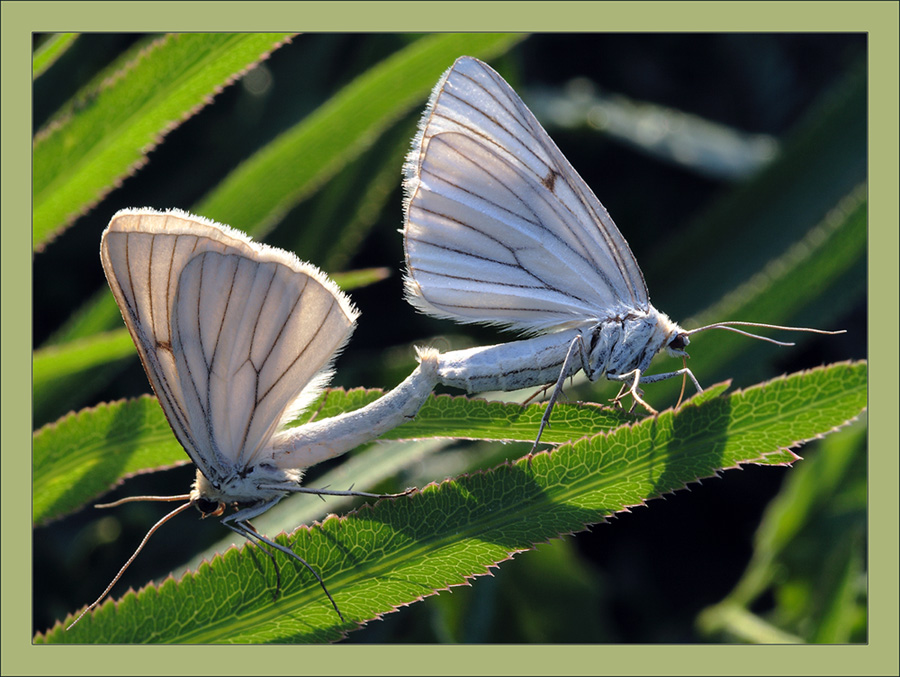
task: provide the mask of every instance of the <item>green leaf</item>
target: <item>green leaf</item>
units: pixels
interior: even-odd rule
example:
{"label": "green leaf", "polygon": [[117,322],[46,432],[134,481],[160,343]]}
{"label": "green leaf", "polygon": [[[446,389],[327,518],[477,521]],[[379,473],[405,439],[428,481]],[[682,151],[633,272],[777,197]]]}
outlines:
{"label": "green leaf", "polygon": [[271,563],[250,545],[229,552],[181,579],[127,594],[118,602],[108,601],[66,633],[61,623],[35,642],[98,643],[314,642],[335,641],[360,624],[454,585],[459,585],[540,542],[568,534],[725,470],[746,464],[785,465],[799,458],[789,449],[840,428],[865,410],[868,365],[843,363],[783,377],[727,396],[713,398],[628,425],[482,472],[425,487],[416,494],[367,506],[342,518],[331,517],[276,540],[297,552],[321,575],[348,622],[340,623],[313,577],[301,567],[281,562],[281,594],[273,603]]}
{"label": "green leaf", "polygon": [[130,335],[125,328],[76,340],[63,344],[52,346],[35,351],[33,359],[33,386],[34,420],[37,426],[47,421],[60,410],[86,400],[96,389],[118,373],[123,365],[132,359],[136,354]]}
{"label": "green leaf", "polygon": [[332,278],[342,290],[347,291],[367,286],[379,282],[388,278],[393,274],[389,268],[383,267],[371,268],[348,271],[334,274]]}
{"label": "green leaf", "polygon": [[[699,629],[709,637],[724,637],[730,641],[761,643],[783,642],[846,643],[867,641],[866,564],[863,557],[867,526],[866,427],[862,421],[824,440],[816,452],[790,474],[783,490],[769,506],[755,537],[753,556],[741,579],[725,599],[703,611],[698,618]],[[756,600],[765,595],[775,600],[774,606],[762,613],[754,611]]]}
{"label": "green leaf", "polygon": [[188,34],[168,34],[156,40],[131,61],[118,63],[111,76],[77,97],[80,105],[70,107],[37,134],[34,144],[33,217],[33,244],[37,251],[62,228],[91,207],[115,185],[144,162],[146,155],[168,131],[206,104],[219,89],[283,43],[288,34]]}
{"label": "green leaf", "polygon": [[[381,439],[407,439],[440,438],[493,440],[505,442],[534,440],[546,407],[543,403],[527,405],[499,402],[461,396],[442,395],[429,398],[415,419],[386,433]],[[547,444],[558,444],[571,441],[604,430],[610,430],[623,424],[637,421],[638,417],[620,410],[591,403],[576,405],[562,403],[555,406],[552,413],[551,424],[544,432],[540,442]]]}
{"label": "green leaf", "polygon": [[126,478],[137,473],[160,469],[189,462],[188,457],[174,436],[155,398],[147,396],[138,399],[99,405],[91,409],[69,414],[58,421],[36,431],[33,437],[33,519],[37,526],[82,507]]}
{"label": "green leaf", "polygon": [[41,76],[74,42],[80,34],[77,33],[58,33],[50,36],[34,51],[32,62],[33,80]]}
{"label": "green leaf", "polygon": [[[138,399],[110,403],[68,415],[56,423],[42,428],[34,434],[34,519],[36,525],[54,519],[93,501],[128,477],[140,472],[148,472],[188,460],[186,455],[177,443],[155,398],[146,396]],[[406,440],[453,437],[510,441],[532,441],[536,433],[545,405],[537,404],[529,406],[472,400],[463,397],[431,396],[415,419],[383,436],[383,440]],[[636,418],[622,412],[589,404],[583,407],[561,404],[554,411],[553,424],[545,433],[543,441],[549,443],[568,441],[601,430],[607,430]],[[384,390],[355,388],[351,390],[328,389],[309,410],[298,417],[290,426],[327,418],[365,406],[384,394]]]}
{"label": "green leaf", "polygon": [[[643,273],[658,274],[682,269],[689,264],[692,273],[679,282],[678,307],[667,306],[667,311],[681,317],[716,303],[723,289],[733,289],[754,276],[771,261],[790,249],[801,237],[826,219],[829,212],[866,180],[867,79],[864,62],[856,62],[814,103],[786,137],[780,154],[770,165],[750,180],[737,186],[712,203],[674,238],[666,241],[651,260],[642,262]],[[769,321],[759,317],[717,317],[716,320],[731,319]],[[627,239],[632,238],[627,228],[622,228]]]}

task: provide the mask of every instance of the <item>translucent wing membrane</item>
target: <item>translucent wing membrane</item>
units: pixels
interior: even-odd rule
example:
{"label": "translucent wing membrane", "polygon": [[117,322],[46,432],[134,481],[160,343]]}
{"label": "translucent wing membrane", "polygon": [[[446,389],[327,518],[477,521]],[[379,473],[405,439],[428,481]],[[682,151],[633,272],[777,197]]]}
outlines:
{"label": "translucent wing membrane", "polygon": [[139,352],[147,375],[175,434],[201,472],[211,480],[223,476],[227,467],[251,462],[260,448],[271,438],[287,411],[325,379],[314,377],[325,369],[352,332],[357,313],[345,295],[316,268],[283,251],[255,243],[238,231],[179,212],[136,210],[115,215],[101,241],[101,257],[107,277]]}
{"label": "translucent wing membrane", "polygon": [[538,331],[580,324],[591,324],[627,309],[646,310],[649,302],[643,276],[627,244],[606,211],[510,86],[486,64],[464,56],[446,73],[434,91],[406,165],[406,223],[404,232],[408,266],[407,292],[412,302],[427,313],[460,321],[495,323],[527,331]]}
{"label": "translucent wing membrane", "polygon": [[150,381],[175,435],[199,469],[191,493],[175,497],[139,496],[98,507],[112,507],[126,501],[188,501],[155,524],[100,597],[75,617],[69,629],[103,600],[160,526],[193,504],[205,515],[222,515],[227,505],[237,504],[237,511],[222,518],[222,523],[261,549],[276,564],[277,590],[281,583],[273,550],[280,551],[308,569],[313,574],[342,622],[343,616],[319,573],[295,552],[258,532],[248,521],[264,513],[290,492],[377,498],[384,496],[350,490],[309,489],[300,486],[303,468],[341,454],[414,417],[438,380],[437,352],[424,352],[418,368],[389,394],[360,409],[280,432],[281,427],[316,396],[330,376],[330,363],[352,333],[358,314],[346,296],[320,270],[283,250],[253,242],[241,232],[179,211],[161,212],[145,209],[117,212],[101,239],[101,260],[111,288],[140,355]]}
{"label": "translucent wing membrane", "polygon": [[283,419],[284,412],[313,377],[330,363],[333,355],[348,337],[351,325],[339,306],[335,296],[311,277],[274,262],[262,263],[239,256],[206,252],[190,260],[181,275],[176,304],[173,348],[189,420],[210,423],[194,433],[203,443],[223,456],[221,462],[245,468],[256,460],[261,448],[269,441]]}
{"label": "translucent wing membrane", "polygon": [[490,323],[544,335],[510,343],[441,354],[438,372],[441,384],[476,392],[555,385],[538,432],[538,441],[566,378],[582,369],[591,381],[603,376],[623,384],[616,402],[627,394],[651,413],[657,412],[642,399],[640,385],[679,376],[689,377],[699,392],[701,386],[688,367],[664,373],[645,374],[654,356],[663,349],[684,359],[691,335],[715,327],[783,344],[736,328],[740,325],[829,333],[817,330],[728,321],[686,331],[650,304],[645,281],[631,250],[606,211],[513,90],[495,71],[475,58],[461,56],[444,75],[433,92],[406,163],[404,240],[407,262],[406,292],[409,301],[423,312],[461,322]]}

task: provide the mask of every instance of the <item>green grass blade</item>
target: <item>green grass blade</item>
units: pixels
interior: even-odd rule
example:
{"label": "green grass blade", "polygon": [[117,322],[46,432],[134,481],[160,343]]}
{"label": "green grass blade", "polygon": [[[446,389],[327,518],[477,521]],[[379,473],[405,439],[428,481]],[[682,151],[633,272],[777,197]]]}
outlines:
{"label": "green grass blade", "polygon": [[101,387],[135,356],[134,344],[125,328],[34,351],[33,360],[33,416],[35,425],[42,425],[61,413],[88,400],[97,387]]}
{"label": "green grass blade", "polygon": [[51,36],[41,45],[36,49],[33,55],[32,62],[33,79],[40,77],[72,45],[79,35],[78,33],[58,33]]}
{"label": "green grass blade", "polygon": [[279,46],[289,34],[180,34],[165,36],[154,42],[133,61],[119,64],[115,74],[93,91],[80,93],[78,99],[84,102],[82,106],[72,108],[37,134],[34,144],[33,219],[33,246],[38,250],[61,229],[92,206],[124,177],[133,172],[144,160],[147,152],[173,127],[210,101],[216,91]]}
{"label": "green grass blade", "polygon": [[765,169],[716,200],[687,227],[679,230],[678,236],[653,252],[654,256],[642,262],[644,273],[654,277],[690,266],[691,274],[680,280],[678,297],[667,304],[666,311],[680,319],[718,301],[721,289],[734,289],[779,256],[819,223],[848,195],[867,179],[866,166],[867,84],[864,64],[856,63],[839,82],[821,96],[785,138],[780,155]]}
{"label": "green grass blade", "polygon": [[33,518],[36,526],[81,508],[107,491],[125,478],[134,474],[186,463],[189,459],[175,438],[155,398],[145,396],[138,399],[99,405],[91,409],[69,414],[58,421],[36,431],[33,438]]}
{"label": "green grass blade", "polygon": [[[863,555],[867,528],[867,426],[861,421],[822,441],[815,453],[789,475],[782,491],[769,506],[756,534],[753,557],[739,582],[724,600],[704,610],[698,617],[699,628],[707,636],[754,643],[770,642],[771,633],[783,633],[791,642],[832,643],[865,642],[867,638],[866,565]],[[763,595],[775,601],[764,613],[756,611],[753,606]]]}
{"label": "green grass blade", "polygon": [[200,214],[218,220],[224,220],[257,237],[262,236],[276,224],[289,209],[333,176],[350,160],[368,148],[381,133],[425,98],[441,73],[461,54],[472,54],[486,58],[503,52],[525,36],[513,34],[435,34],[421,38],[365,72],[308,117],[250,158],[234,171],[194,208]]}

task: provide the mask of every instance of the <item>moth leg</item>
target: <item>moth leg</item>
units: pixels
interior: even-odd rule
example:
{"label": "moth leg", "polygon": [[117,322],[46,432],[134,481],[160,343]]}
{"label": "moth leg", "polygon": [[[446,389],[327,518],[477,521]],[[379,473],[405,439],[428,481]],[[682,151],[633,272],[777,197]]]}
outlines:
{"label": "moth leg", "polygon": [[537,436],[530,452],[535,453],[541,437],[544,430],[549,424],[551,412],[562,390],[565,379],[568,377],[570,368],[575,357],[577,348],[583,366],[587,364],[587,357],[584,346],[582,335],[578,334],[571,342],[564,361],[562,365],[559,377],[554,387],[542,418]]}
{"label": "moth leg", "polygon": [[622,381],[623,385],[613,402],[621,406],[620,401],[626,394],[630,394],[634,401],[628,413],[632,413],[637,404],[641,404],[648,412],[654,415],[658,414],[658,411],[644,401],[641,396],[643,392],[638,386],[641,380],[641,373],[638,368],[620,375],[607,375],[609,379]]}
{"label": "moth leg", "polygon": [[615,397],[610,399],[610,401],[614,406],[619,408],[623,408],[621,401],[627,392],[628,384],[625,382],[623,382],[620,389]]}
{"label": "moth leg", "polygon": [[320,497],[325,496],[354,497],[358,497],[378,499],[384,499],[397,498],[409,495],[415,492],[418,488],[414,487],[408,488],[402,492],[390,494],[380,494],[358,491],[354,491],[352,487],[348,490],[330,490],[326,488],[317,488],[292,485],[273,484],[269,485],[265,484],[261,484],[259,488],[264,489],[282,490],[287,492],[296,493],[314,494]]}
{"label": "moth leg", "polygon": [[[613,402],[617,403],[627,394],[631,394],[635,404],[640,404],[652,414],[659,413],[641,398],[643,391],[638,387],[639,383],[650,383],[665,380],[686,374],[691,380],[698,392],[704,392],[695,376],[689,368],[685,367],[678,370],[661,374],[642,375],[640,370],[636,369],[621,375],[606,375],[611,380],[623,381],[623,385]],[[631,410],[635,409],[633,404]]]}
{"label": "moth leg", "polygon": [[[277,600],[279,594],[281,589],[281,583],[280,568],[273,553],[254,540],[247,538],[243,532],[237,531],[240,534],[246,538],[252,544],[269,557],[272,562],[276,577],[276,583],[275,592],[273,597],[273,601]],[[255,534],[258,536],[260,535],[256,529],[248,520],[243,523]],[[228,525],[231,529],[231,525]]]}
{"label": "moth leg", "polygon": [[[342,622],[346,621],[321,577],[311,565],[290,549],[275,542],[258,532],[246,521],[247,517],[239,519],[242,513],[249,511],[258,514],[255,509],[256,505],[238,512],[223,519],[222,523],[233,531],[239,534],[262,549],[259,543],[264,543],[270,547],[278,550],[297,561],[309,570],[315,577]],[[273,557],[272,553],[267,553]]]}
{"label": "moth leg", "polygon": [[641,381],[645,383],[655,382],[665,380],[679,376],[686,375],[690,378],[698,393],[703,392],[703,389],[690,369],[690,368],[685,367],[675,371],[662,374],[657,374],[641,377]]}

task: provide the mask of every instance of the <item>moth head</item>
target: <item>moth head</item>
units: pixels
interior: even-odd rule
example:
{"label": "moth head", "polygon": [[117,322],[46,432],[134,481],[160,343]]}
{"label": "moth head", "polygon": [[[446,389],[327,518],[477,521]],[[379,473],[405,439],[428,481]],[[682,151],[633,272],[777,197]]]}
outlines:
{"label": "moth head", "polygon": [[689,357],[685,349],[690,342],[689,333],[680,327],[677,323],[673,321],[664,313],[657,311],[657,328],[666,336],[662,345],[670,356]]}
{"label": "moth head", "polygon": [[220,488],[212,483],[198,468],[196,474],[195,480],[192,486],[189,496],[189,501],[201,514],[202,518],[213,516],[218,516],[223,515],[226,505],[221,499],[220,494]]}

